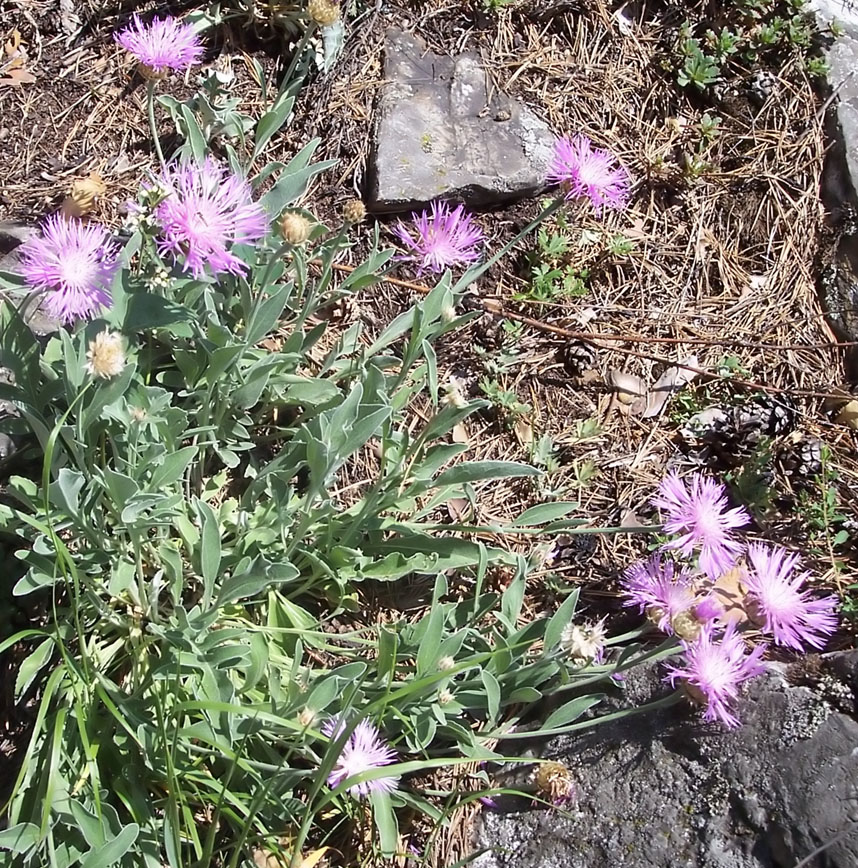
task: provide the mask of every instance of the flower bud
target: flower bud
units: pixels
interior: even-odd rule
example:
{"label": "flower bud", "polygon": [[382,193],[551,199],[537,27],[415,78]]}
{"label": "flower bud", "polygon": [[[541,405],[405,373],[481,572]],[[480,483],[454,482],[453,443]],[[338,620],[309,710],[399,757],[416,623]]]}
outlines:
{"label": "flower bud", "polygon": [[308,7],[308,13],[312,21],[321,27],[331,26],[340,19],[340,8],[339,3],[332,0],[310,0]]}
{"label": "flower bud", "polygon": [[311,224],[309,220],[303,216],[295,212],[287,212],[282,216],[280,227],[281,235],[286,242],[294,246],[299,246],[303,244],[308,240],[311,229]]}
{"label": "flower bud", "polygon": [[455,659],[451,656],[445,654],[438,662],[438,668],[442,671],[446,671],[452,669],[455,665]]}
{"label": "flower bud", "polygon": [[304,707],[298,715],[297,720],[300,725],[305,728],[309,728],[314,724],[318,717],[318,712],[309,707]]}
{"label": "flower bud", "polygon": [[363,221],[366,215],[366,209],[362,201],[358,199],[353,199],[345,203],[343,210],[343,217],[345,222],[349,224],[357,224]]}
{"label": "flower bud", "polygon": [[442,689],[438,694],[438,701],[440,705],[446,705],[452,702],[454,698],[453,694],[450,690],[446,689]]}

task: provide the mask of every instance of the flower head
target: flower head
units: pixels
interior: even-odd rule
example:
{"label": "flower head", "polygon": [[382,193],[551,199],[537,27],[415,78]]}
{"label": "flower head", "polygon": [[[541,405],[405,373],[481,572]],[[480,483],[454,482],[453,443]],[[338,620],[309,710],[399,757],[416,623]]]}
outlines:
{"label": "flower head", "polygon": [[557,807],[561,807],[574,801],[576,794],[574,780],[572,773],[563,763],[552,761],[538,764],[533,777],[533,782],[538,795],[543,797]]}
{"label": "flower head", "polygon": [[665,514],[664,529],[668,534],[680,536],[667,544],[665,548],[678,549],[688,557],[699,547],[699,566],[711,579],[716,579],[732,568],[743,547],[741,543],[731,537],[730,532],[749,523],[751,517],[743,507],[729,509],[725,486],[698,473],[692,474],[690,491],[676,473],[670,473],[659,486],[659,492],[652,502]]}
{"label": "flower head", "polygon": [[105,329],[97,335],[89,344],[86,368],[90,374],[105,379],[109,379],[119,375],[125,367],[126,360],[122,335]]}
{"label": "flower head", "polygon": [[691,574],[681,569],[677,571],[673,562],[654,553],[648,560],[632,565],[621,580],[627,600],[622,605],[627,606],[637,605],[664,632],[673,633],[672,621],[678,616],[692,608],[697,600]]}
{"label": "flower head", "polygon": [[465,213],[462,204],[451,210],[447,203],[437,201],[432,203],[430,211],[424,211],[419,215],[413,215],[413,226],[408,228],[400,220],[392,230],[400,241],[410,252],[405,258],[418,262],[420,272],[428,270],[440,273],[450,266],[471,264],[480,258],[479,246],[485,241],[483,231],[473,223],[472,215]]}
{"label": "flower head", "polygon": [[91,319],[100,308],[108,306],[111,301],[109,288],[119,264],[116,258],[116,248],[110,241],[107,231],[104,227],[74,218],[65,219],[55,213],[46,219],[41,237],[30,239],[20,249],[23,275],[31,287],[47,293],[44,306],[48,314],[65,323],[80,319]]}
{"label": "flower head", "polygon": [[801,650],[804,642],[818,649],[824,648],[825,638],[837,629],[837,619],[834,613],[838,603],[834,595],[813,599],[808,590],[800,590],[808,574],[795,571],[800,556],[788,553],[783,547],[767,547],[758,543],[748,545],[747,556],[751,568],[744,579],[748,594],[750,614],[761,623],[764,631],[772,635],[775,643]]}
{"label": "flower head", "polygon": [[182,71],[199,62],[203,53],[203,49],[193,27],[169,16],[163,19],[156,18],[148,25],[143,24],[139,16],[135,13],[129,26],[114,36],[116,41],[138,60],[145,76],[159,78],[165,76],[168,70]]}
{"label": "flower head", "polygon": [[683,682],[689,695],[706,706],[703,716],[706,721],[719,720],[732,729],[739,725],[739,721],[730,709],[730,705],[737,699],[739,686],[745,681],[762,673],[765,669],[760,659],[766,649],[766,645],[758,645],[747,655],[740,635],[735,630],[735,624],[730,622],[720,640],[716,641],[711,624],[703,627],[697,639],[692,642],[682,641],[685,657],[685,666],[669,667],[667,678],[673,686],[679,680]]}
{"label": "flower head", "polygon": [[551,183],[561,184],[566,190],[566,199],[582,197],[590,199],[598,215],[604,207],[620,209],[626,206],[629,194],[630,178],[625,169],[615,165],[615,157],[607,151],[595,148],[587,137],[579,134],[571,138],[561,138],[556,141],[553,160],[547,172],[547,180]]}
{"label": "flower head", "polygon": [[[388,765],[396,760],[396,752],[383,741],[376,727],[367,720],[361,720],[347,739],[328,778],[328,786],[335,788],[348,778]],[[397,788],[398,776],[389,776],[356,783],[348,787],[348,792],[355,798],[366,796],[375,791],[389,792]],[[327,721],[321,731],[335,741],[342,733],[346,723],[338,718]]]}
{"label": "flower head", "polygon": [[209,157],[202,163],[182,163],[168,166],[159,181],[170,193],[156,206],[154,215],[161,231],[158,247],[160,253],[185,258],[184,269],[200,279],[207,264],[215,276],[226,273],[241,274],[246,272],[248,266],[227,249],[231,244],[256,242],[266,234],[268,219],[261,205],[252,200],[251,189],[247,181],[233,174]]}
{"label": "flower head", "polygon": [[280,224],[280,232],[283,239],[289,244],[294,246],[298,246],[305,243],[309,239],[312,229],[312,225],[308,219],[299,213],[288,211],[282,216]]}

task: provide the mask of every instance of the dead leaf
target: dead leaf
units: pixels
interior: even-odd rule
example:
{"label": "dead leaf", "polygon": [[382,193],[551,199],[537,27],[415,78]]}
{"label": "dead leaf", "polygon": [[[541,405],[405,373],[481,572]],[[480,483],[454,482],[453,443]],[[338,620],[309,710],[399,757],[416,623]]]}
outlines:
{"label": "dead leaf", "polygon": [[854,399],[845,404],[839,411],[835,417],[834,421],[838,423],[854,429],[858,429],[858,399]]}
{"label": "dead leaf", "polygon": [[641,378],[623,371],[611,370],[608,373],[608,381],[615,391],[619,401],[624,404],[631,404],[647,394],[647,389]]}
{"label": "dead leaf", "polygon": [[319,862],[330,848],[327,845],[312,852],[305,857],[300,864],[299,868],[314,868]]}
{"label": "dead leaf", "polygon": [[62,204],[61,208],[62,214],[66,217],[81,217],[91,212],[97,199],[104,195],[107,189],[104,181],[98,174],[92,174],[87,177],[76,179],[72,184],[70,192]]}
{"label": "dead leaf", "polygon": [[468,519],[472,512],[470,502],[465,498],[452,498],[446,502],[447,509],[451,519],[458,522],[462,522]]}
{"label": "dead leaf", "polygon": [[646,527],[646,525],[642,522],[633,509],[626,509],[622,515],[620,520],[619,527],[629,529]]}
{"label": "dead leaf", "polygon": [[713,583],[711,595],[722,607],[724,611],[718,619],[724,623],[734,622],[738,625],[748,621],[749,617],[745,607],[746,587],[741,583],[745,573],[743,568],[740,564],[721,576]]}
{"label": "dead leaf", "polygon": [[[649,391],[645,408],[642,413],[642,419],[651,418],[660,414],[664,408],[668,400],[673,393],[680,390],[699,375],[695,372],[680,366],[672,366],[663,372],[663,373]],[[698,367],[698,361],[695,356],[689,356],[680,364]]]}
{"label": "dead leaf", "polygon": [[5,86],[19,86],[25,84],[30,84],[36,82],[36,77],[26,70],[22,68],[13,68],[6,69],[4,76],[0,77],[0,87]]}
{"label": "dead leaf", "polygon": [[470,442],[466,426],[462,421],[453,427],[451,434],[451,438],[453,443],[468,444]]}
{"label": "dead leaf", "polygon": [[531,446],[534,440],[534,434],[532,425],[529,420],[523,417],[519,417],[515,423],[513,429],[514,434],[520,445],[525,446]]}

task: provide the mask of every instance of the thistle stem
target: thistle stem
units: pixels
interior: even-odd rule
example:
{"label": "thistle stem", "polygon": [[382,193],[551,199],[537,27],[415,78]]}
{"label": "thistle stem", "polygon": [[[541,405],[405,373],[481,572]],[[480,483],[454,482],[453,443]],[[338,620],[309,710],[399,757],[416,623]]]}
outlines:
{"label": "thistle stem", "polygon": [[166,163],[161,146],[156,125],[154,108],[155,102],[155,80],[149,79],[147,82],[147,112],[150,129],[156,153],[158,157],[160,165],[162,169],[166,169]]}

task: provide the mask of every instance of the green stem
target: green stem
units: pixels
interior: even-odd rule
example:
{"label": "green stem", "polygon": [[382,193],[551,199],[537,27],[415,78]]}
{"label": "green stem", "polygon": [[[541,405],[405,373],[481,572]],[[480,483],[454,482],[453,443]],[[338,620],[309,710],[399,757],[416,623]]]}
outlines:
{"label": "green stem", "polygon": [[149,79],[147,82],[147,112],[150,129],[156,153],[158,157],[160,165],[162,169],[166,168],[166,163],[159,139],[155,118],[155,113],[154,109],[155,101],[155,80]]}

